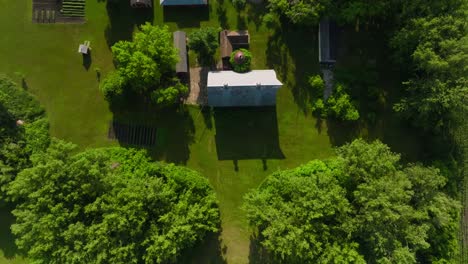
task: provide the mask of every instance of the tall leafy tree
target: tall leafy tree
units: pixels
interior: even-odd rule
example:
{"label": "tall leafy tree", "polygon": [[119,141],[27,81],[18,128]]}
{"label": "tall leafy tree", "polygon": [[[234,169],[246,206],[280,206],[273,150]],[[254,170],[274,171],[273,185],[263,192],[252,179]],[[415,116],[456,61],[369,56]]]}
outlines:
{"label": "tall leafy tree", "polygon": [[[392,153],[386,145],[378,141],[369,144],[362,140],[355,141],[338,149],[338,157],[325,161],[314,160],[308,164],[292,170],[278,172],[268,177],[260,187],[247,195],[245,199],[245,206],[250,224],[258,230],[261,244],[269,251],[289,263],[353,263],[357,262],[378,263],[417,263],[454,261],[456,253],[456,235],[460,204],[442,192],[446,180],[437,169],[417,165],[401,166],[399,155]],[[329,258],[329,256],[341,256],[341,258]],[[335,243],[342,248],[332,247]]]}
{"label": "tall leafy tree", "polygon": [[176,103],[178,98],[187,92],[188,88],[180,83],[178,79],[174,77],[174,73],[175,65],[178,60],[178,54],[176,48],[173,46],[172,37],[167,27],[152,26],[150,23],[141,26],[141,31],[135,34],[132,41],[119,41],[112,47],[112,51],[116,65],[116,71],[109,74],[107,78],[102,81],[101,89],[108,98],[118,95],[122,95],[127,91],[131,91],[152,98],[155,103],[159,105],[167,105]]}
{"label": "tall leafy tree", "polygon": [[460,6],[460,10],[453,11],[453,13],[412,18],[407,23],[392,39],[392,45],[396,49],[398,58],[410,58],[410,60],[402,59],[401,62],[410,65],[410,79],[405,83],[407,94],[399,103],[395,105],[395,110],[400,113],[406,118],[413,121],[418,126],[428,129],[438,131],[446,127],[452,118],[453,110],[461,107],[463,97],[467,98],[468,90],[468,67],[468,28],[466,24],[466,4]]}
{"label": "tall leafy tree", "polygon": [[296,0],[292,1],[286,0],[269,0],[269,9],[274,12],[278,13],[288,18],[292,23],[297,24],[308,25],[312,25],[316,24],[319,20],[320,16],[325,12],[326,8],[330,5],[331,1],[329,0]]}
{"label": "tall leafy tree", "polygon": [[203,238],[207,232],[216,231],[219,223],[219,215],[216,198],[206,179],[189,169],[151,162],[144,152],[119,148],[89,150],[82,153],[74,154],[75,146],[61,141],[54,141],[47,153],[33,156],[34,166],[21,172],[9,187],[9,195],[19,204],[13,212],[17,219],[11,230],[17,237],[16,242],[19,248],[26,251],[33,263],[160,263],[175,262],[181,251]]}
{"label": "tall leafy tree", "polygon": [[8,198],[4,196],[4,186],[12,180],[18,172],[27,167],[32,166],[29,157],[34,153],[45,151],[49,143],[48,122],[45,116],[44,110],[40,105],[36,98],[24,90],[18,87],[12,80],[5,76],[0,75],[0,197]]}
{"label": "tall leafy tree", "polygon": [[213,62],[213,58],[219,45],[219,33],[220,29],[213,27],[204,27],[192,32],[189,36],[189,40],[188,44],[189,48],[195,51],[198,55],[198,60],[200,64],[205,65],[209,65]]}
{"label": "tall leafy tree", "polygon": [[258,190],[250,193],[245,197],[245,209],[250,224],[257,227],[262,245],[285,263],[364,263],[362,256],[357,252],[358,244],[348,240],[354,228],[350,224],[349,214],[351,210],[351,206],[345,197],[345,190],[339,185],[335,175],[341,169],[333,164],[316,160],[295,169],[275,173],[266,179],[266,180]]}

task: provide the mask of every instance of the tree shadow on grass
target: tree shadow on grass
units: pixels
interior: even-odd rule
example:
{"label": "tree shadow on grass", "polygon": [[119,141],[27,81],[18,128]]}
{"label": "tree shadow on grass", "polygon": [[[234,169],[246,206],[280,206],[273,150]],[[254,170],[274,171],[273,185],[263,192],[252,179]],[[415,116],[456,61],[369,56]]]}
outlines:
{"label": "tree shadow on grass", "polygon": [[252,235],[250,238],[249,259],[249,264],[275,264],[280,263],[279,260],[275,260],[275,258],[261,245],[261,241],[259,237]]}
{"label": "tree shadow on grass", "polygon": [[176,105],[171,107],[161,108],[154,105],[149,100],[137,95],[126,95],[124,100],[112,102],[110,107],[113,114],[113,119],[112,123],[119,123],[125,125],[137,126],[147,128],[138,130],[142,133],[148,133],[148,128],[156,132],[149,135],[135,135],[136,138],[140,138],[155,137],[149,141],[154,143],[154,145],[137,145],[122,139],[116,138],[121,145],[131,147],[142,148],[146,149],[151,157],[156,160],[163,160],[167,162],[178,164],[186,164],[190,156],[189,145],[194,141],[195,125],[186,105]]}
{"label": "tree shadow on grass", "polygon": [[414,161],[421,160],[422,156],[429,151],[424,141],[428,139],[416,129],[412,128],[405,122],[400,119],[393,110],[394,103],[398,101],[400,96],[399,91],[402,79],[401,72],[397,66],[391,61],[388,55],[391,51],[386,40],[388,39],[383,30],[379,28],[368,31],[355,32],[353,27],[343,27],[339,36],[341,40],[338,44],[338,60],[335,72],[335,80],[342,83],[347,87],[351,97],[359,103],[358,108],[361,118],[355,122],[342,122],[334,120],[327,120],[328,133],[331,143],[335,146],[340,146],[351,141],[356,138],[361,137],[371,141],[378,139],[390,146],[391,150],[402,154],[402,161]]}
{"label": "tree shadow on grass", "polygon": [[262,1],[261,3],[248,3],[247,13],[246,17],[247,17],[248,22],[253,22],[257,30],[261,27],[263,23],[263,19],[264,15],[268,13],[267,4],[267,3]]}
{"label": "tree shadow on grass", "polygon": [[224,0],[219,0],[218,3],[216,10],[217,15],[218,17],[218,21],[222,29],[229,29],[229,23],[228,23],[226,7],[224,5]]}
{"label": "tree shadow on grass", "polygon": [[0,202],[0,217],[1,221],[0,230],[0,249],[4,255],[6,259],[12,258],[20,253],[18,249],[15,244],[15,239],[11,231],[11,226],[15,221],[15,217],[11,214],[12,206],[3,204],[4,203]]}
{"label": "tree shadow on grass", "polygon": [[129,3],[129,1],[114,1],[110,2],[108,1],[106,5],[107,12],[109,17],[109,23],[105,30],[105,35],[107,42],[108,46],[110,47],[120,40],[131,40],[135,26],[139,26],[147,22],[153,23],[154,17],[154,12],[153,8],[132,8]]}
{"label": "tree shadow on grass", "polygon": [[317,32],[317,28],[305,27],[300,27],[293,25],[286,21],[282,21],[275,30],[275,32],[269,39],[266,53],[268,66],[275,69],[280,79],[285,85],[291,89],[295,101],[302,111],[307,112],[312,92],[308,89],[307,80],[310,75],[319,73],[318,53]]}
{"label": "tree shadow on grass", "polygon": [[199,263],[208,264],[225,264],[227,263],[223,256],[226,252],[226,247],[221,245],[220,232],[216,233],[211,233],[207,234],[203,240],[199,242],[193,247],[182,252],[180,258],[176,263],[185,264],[201,264]]}
{"label": "tree shadow on grass", "polygon": [[199,28],[202,21],[209,21],[209,10],[208,6],[163,6],[164,22],[172,22],[177,24],[178,28]]}
{"label": "tree shadow on grass", "polygon": [[253,159],[261,159],[264,163],[265,168],[267,159],[284,159],[285,157],[280,147],[276,111],[276,107],[244,107],[240,108],[214,108],[213,112],[216,131],[215,139],[218,158],[220,160],[233,160],[235,168],[238,160]]}

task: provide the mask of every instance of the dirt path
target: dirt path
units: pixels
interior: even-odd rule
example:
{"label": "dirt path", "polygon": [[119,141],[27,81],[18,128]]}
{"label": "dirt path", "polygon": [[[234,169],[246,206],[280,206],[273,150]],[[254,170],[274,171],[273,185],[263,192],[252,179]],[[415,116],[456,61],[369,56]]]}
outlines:
{"label": "dirt path", "polygon": [[190,91],[188,96],[185,101],[186,104],[197,105],[207,105],[207,80],[208,68],[197,67],[195,68],[190,68]]}

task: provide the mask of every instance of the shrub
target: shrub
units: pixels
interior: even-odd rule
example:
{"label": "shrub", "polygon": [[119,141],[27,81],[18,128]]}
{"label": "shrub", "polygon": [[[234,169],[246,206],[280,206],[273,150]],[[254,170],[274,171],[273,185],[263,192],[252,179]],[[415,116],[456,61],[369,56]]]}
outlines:
{"label": "shrub", "polygon": [[196,52],[198,56],[198,60],[201,65],[210,65],[213,61],[213,57],[219,45],[218,40],[218,36],[220,29],[212,27],[204,27],[192,32],[189,36],[188,44],[189,48]]}
{"label": "shrub", "polygon": [[252,56],[250,52],[248,50],[244,49],[241,49],[234,51],[231,53],[230,62],[232,66],[234,71],[237,72],[242,73],[247,72],[251,70],[251,62]]}
{"label": "shrub", "polygon": [[331,117],[334,118],[347,121],[354,121],[359,119],[359,113],[356,108],[352,102],[349,94],[347,94],[345,86],[341,84],[336,84],[333,90],[333,94],[327,99],[323,99],[325,87],[325,84],[321,76],[317,75],[309,77],[309,85],[311,90],[312,98],[310,108],[313,114],[323,118]]}

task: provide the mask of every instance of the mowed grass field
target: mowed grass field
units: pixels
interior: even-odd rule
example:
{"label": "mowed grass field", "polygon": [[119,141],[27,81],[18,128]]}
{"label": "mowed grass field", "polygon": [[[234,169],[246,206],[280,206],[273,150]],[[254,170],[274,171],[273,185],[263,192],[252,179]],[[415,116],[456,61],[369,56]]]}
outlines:
{"label": "mowed grass field", "polygon": [[[223,263],[225,259],[230,264],[253,263],[254,255],[250,248],[251,231],[240,208],[243,195],[249,190],[258,186],[266,176],[277,170],[292,168],[313,159],[333,156],[333,146],[342,144],[352,136],[363,135],[399,143],[401,138],[405,137],[403,150],[412,148],[412,141],[406,133],[394,128],[399,125],[383,121],[387,125],[370,131],[365,127],[350,127],[339,124],[329,124],[315,120],[307,110],[308,91],[304,85],[307,75],[320,73],[317,58],[317,35],[315,29],[298,29],[290,26],[268,25],[262,24],[264,6],[250,6],[239,14],[228,0],[210,1],[209,8],[172,8],[163,10],[155,0],[154,10],[132,10],[125,1],[113,8],[106,8],[106,2],[95,0],[87,0],[86,12],[87,22],[82,25],[53,25],[35,24],[31,23],[32,5],[31,0],[23,1],[0,0],[0,72],[7,74],[19,81],[18,73],[25,75],[25,87],[37,96],[46,109],[50,120],[51,135],[78,144],[81,149],[119,145],[117,141],[108,140],[107,135],[110,121],[119,119],[152,124],[158,127],[158,138],[156,146],[148,151],[155,159],[185,165],[205,175],[214,187],[220,202],[222,229],[219,236],[213,235],[205,245],[200,245],[186,260],[190,263]],[[278,94],[276,108],[213,110],[190,106],[158,112],[133,109],[111,109],[98,89],[99,82],[94,68],[99,68],[103,76],[113,68],[110,46],[118,40],[129,39],[137,26],[146,21],[159,25],[166,24],[173,30],[180,29],[189,32],[202,26],[213,26],[232,29],[248,29],[251,36],[251,47],[254,69],[274,68],[284,85]],[[7,208],[0,213],[0,263],[28,263],[14,247],[14,239],[9,230],[9,226],[14,220]],[[77,53],[78,44],[85,40],[91,41],[92,52],[90,65],[85,65],[81,55]]]}

